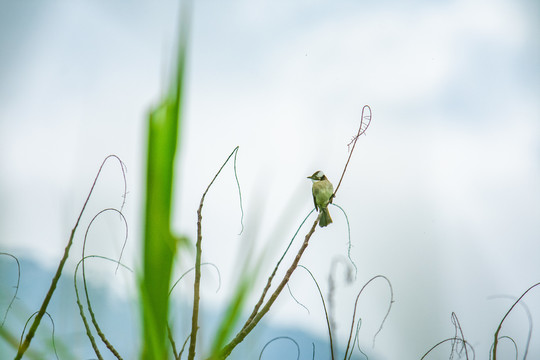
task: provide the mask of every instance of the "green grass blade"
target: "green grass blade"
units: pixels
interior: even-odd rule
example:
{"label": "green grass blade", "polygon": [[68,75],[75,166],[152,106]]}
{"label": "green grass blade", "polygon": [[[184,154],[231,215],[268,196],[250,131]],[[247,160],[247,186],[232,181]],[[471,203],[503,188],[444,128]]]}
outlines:
{"label": "green grass blade", "polygon": [[253,286],[256,277],[252,274],[257,272],[256,271],[250,274],[250,272],[246,271],[240,281],[231,299],[214,337],[212,346],[211,355],[212,359],[217,358],[221,350],[227,343],[235,332],[239,330],[237,327],[241,319],[247,298]]}
{"label": "green grass blade", "polygon": [[143,251],[143,271],[139,283],[142,313],[142,351],[141,358],[155,360],[168,358],[167,335],[167,326],[169,303],[168,295],[171,279],[172,269],[177,247],[175,238],[171,232],[171,216],[175,157],[177,149],[179,132],[181,128],[182,94],[187,37],[187,11],[182,11],[181,16],[176,70],[169,90],[158,106],[149,113],[147,161],[145,220]]}

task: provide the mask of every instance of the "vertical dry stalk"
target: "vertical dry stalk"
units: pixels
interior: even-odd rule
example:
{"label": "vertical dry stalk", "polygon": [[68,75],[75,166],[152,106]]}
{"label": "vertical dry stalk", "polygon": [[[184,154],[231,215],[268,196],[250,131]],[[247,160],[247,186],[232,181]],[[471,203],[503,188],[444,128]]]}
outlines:
{"label": "vertical dry stalk", "polygon": [[[202,210],[205,198],[210,188],[231,157],[238,152],[239,147],[237,146],[231,153],[216,174],[206,189],[201,198],[200,205],[197,212],[198,219],[197,226],[196,258],[195,270],[194,293],[192,320],[192,325],[190,337],[190,342],[188,356],[188,360],[194,360],[195,356],[195,349],[197,338],[200,295],[201,262],[202,248]],[[238,185],[238,178],[236,177],[237,182]],[[240,192],[239,184],[238,186],[239,192]]]}
{"label": "vertical dry stalk", "polygon": [[217,359],[223,359],[227,358],[236,346],[243,341],[245,337],[249,334],[262,318],[266,314],[288,282],[293,272],[295,271],[302,256],[309,243],[311,237],[315,231],[321,215],[320,213],[316,220],[313,224],[310,230],[305,237],[305,239],[294,260],[281,282],[261,310],[255,315],[251,321],[246,323],[243,328],[230,343],[225,346],[220,353]]}

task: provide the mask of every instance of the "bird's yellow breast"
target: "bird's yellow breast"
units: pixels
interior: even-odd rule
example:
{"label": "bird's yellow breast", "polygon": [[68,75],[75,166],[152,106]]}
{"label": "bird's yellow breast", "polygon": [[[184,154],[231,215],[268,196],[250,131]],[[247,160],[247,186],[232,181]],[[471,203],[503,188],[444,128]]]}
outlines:
{"label": "bird's yellow breast", "polygon": [[318,207],[325,208],[328,204],[333,193],[333,187],[331,183],[327,180],[322,180],[314,183],[312,189],[315,202]]}

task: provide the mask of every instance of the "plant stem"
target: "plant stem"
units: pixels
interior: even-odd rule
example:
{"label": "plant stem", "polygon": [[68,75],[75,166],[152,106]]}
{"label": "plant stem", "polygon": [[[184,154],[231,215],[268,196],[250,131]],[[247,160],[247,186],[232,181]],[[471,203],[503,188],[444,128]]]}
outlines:
{"label": "plant stem", "polygon": [[309,243],[310,238],[315,231],[321,215],[319,215],[306,236],[304,241],[293,262],[287,271],[283,279],[262,309],[253,318],[251,322],[247,323],[244,327],[236,336],[233,340],[222,349],[218,357],[219,360],[227,358],[236,346],[243,341],[245,337],[249,334],[262,318],[269,310],[281,292],[288,282],[291,276],[297,267],[302,256]]}
{"label": "plant stem", "polygon": [[194,289],[194,301],[193,306],[192,325],[189,350],[188,357],[189,360],[193,360],[195,356],[195,348],[197,336],[198,326],[198,320],[200,297],[200,289],[201,267],[201,259],[202,249],[201,245],[202,241],[202,208],[204,199],[204,195],[202,200],[201,198],[201,203],[197,213],[198,214],[197,231],[196,254],[195,274]]}
{"label": "plant stem", "polygon": [[50,287],[34,320],[23,343],[22,343],[14,360],[20,360],[28,348],[36,331],[39,326],[41,320],[45,314],[62,272],[64,266],[69,255],[69,251],[73,243],[75,233],[88,202],[104,165],[109,158],[116,158],[119,162],[121,166],[122,172],[124,175],[124,196],[127,192],[125,179],[124,166],[121,160],[115,155],[110,155],[105,158],[100,167],[78,217],[74,227],[73,228],[67,245],[54,277],[53,278]]}

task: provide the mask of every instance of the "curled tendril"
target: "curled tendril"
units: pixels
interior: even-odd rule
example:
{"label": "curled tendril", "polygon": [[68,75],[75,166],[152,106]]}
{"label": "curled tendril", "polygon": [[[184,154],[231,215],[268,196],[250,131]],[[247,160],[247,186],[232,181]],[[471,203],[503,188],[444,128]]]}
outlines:
{"label": "curled tendril", "polygon": [[[221,276],[220,272],[218,268],[215,264],[206,262],[205,263],[201,263],[201,267],[205,265],[207,265],[211,266],[215,269],[218,276],[218,286],[216,290],[216,294],[220,290],[221,286]],[[196,270],[194,266],[183,273],[178,280],[174,283],[169,292],[169,297],[174,289],[183,278],[189,273],[194,270]]]}
{"label": "curled tendril", "polygon": [[536,287],[540,285],[540,283],[536,283],[527,289],[513,304],[509,309],[500,322],[498,327],[494,335],[494,341],[492,349],[493,360],[497,360],[497,348],[499,337],[499,333],[505,320],[509,315],[515,307],[525,296],[530,291]]}
{"label": "curled tendril", "polygon": [[[469,359],[466,343],[462,328],[460,324],[459,320],[457,316],[453,311],[451,314],[451,321],[455,328],[455,333],[454,338],[458,339],[458,331],[461,338],[462,348],[460,352],[464,350],[465,354],[467,360]],[[450,358],[452,360],[455,347],[457,340],[456,343],[452,343],[452,350]]]}
{"label": "curled tendril", "polygon": [[14,259],[17,265],[17,283],[15,286],[15,290],[10,302],[6,310],[1,325],[0,323],[0,328],[3,327],[5,322],[7,318],[7,316],[15,300],[16,299],[19,288],[20,282],[20,264],[18,258],[13,255],[8,253],[0,252],[0,255],[8,256]]}
{"label": "curled tendril", "polygon": [[47,308],[61,276],[63,268],[69,255],[69,252],[72,246],[75,234],[81,219],[99,178],[103,168],[109,159],[113,158],[119,161],[123,176],[124,184],[123,201],[121,207],[122,210],[126,200],[127,190],[126,169],[125,165],[117,155],[108,155],[103,161],[95,177],[89,192],[72,230],[62,258],[59,264],[48,291],[36,316],[29,330],[24,342],[19,347],[15,360],[20,360],[30,345],[33,337],[38,328],[42,318],[45,314]]}
{"label": "curled tendril", "polygon": [[291,297],[296,303],[307,311],[308,315],[310,315],[310,310],[294,296],[290,287],[289,283],[287,283],[287,285],[288,291]]}
{"label": "curled tendril", "polygon": [[88,310],[91,316],[92,322],[96,330],[102,341],[118,360],[122,358],[117,351],[108,340],[102,331],[98,324],[94,314],[86,282],[86,276],[84,270],[85,261],[90,258],[96,258],[105,260],[116,263],[117,267],[120,266],[133,273],[133,270],[116,260],[98,255],[89,255],[84,257],[77,263],[74,274],[74,285],[77,302],[79,309],[80,315],[85,327],[87,335],[96,355],[100,359],[104,359],[101,355],[91,331],[88,321],[84,313],[84,309],[80,299],[77,283],[77,274],[80,266],[82,265],[83,269],[83,280],[85,295],[87,302]]}
{"label": "curled tendril", "polygon": [[[336,194],[340,186],[347,169],[347,167],[351,158],[357,141],[359,137],[365,133],[371,122],[372,117],[372,113],[371,109],[369,105],[365,105],[362,109],[360,125],[358,131],[356,135],[348,145],[348,146],[350,149],[349,156],[345,165],[340,179],[332,197],[333,198]],[[350,148],[351,144],[353,148]]]}
{"label": "curled tendril", "polygon": [[[425,358],[430,352],[437,348],[441,345],[447,342],[451,342],[451,350],[449,358],[450,360],[454,358],[454,353],[457,353],[461,358],[461,352],[464,351],[466,359],[469,360],[469,354],[467,348],[468,345],[472,352],[473,356],[473,360],[475,359],[475,351],[471,344],[465,340],[461,326],[458,317],[453,311],[451,314],[451,321],[454,327],[454,337],[448,338],[443,340],[439,342],[433,346],[422,356],[421,360]],[[457,350],[458,344],[461,344],[462,348],[459,352]]]}
{"label": "curled tendril", "polygon": [[[124,224],[125,229],[125,233],[124,240],[117,264],[117,269],[116,267],[115,274],[120,265],[121,259],[127,243],[128,237],[128,224],[126,218],[120,210],[113,208],[107,208],[98,212],[92,219],[87,227],[84,237],[82,252],[82,258],[84,259],[85,255],[86,245],[89,232],[92,225],[95,220],[101,215],[107,212],[114,212],[118,213]],[[83,262],[83,274],[84,272],[84,260]]]}
{"label": "curled tendril", "polygon": [[355,272],[354,280],[356,280],[358,271],[358,269],[355,262],[352,260],[351,253],[352,246],[350,225],[348,217],[344,209],[340,206],[336,204],[333,203],[331,204],[337,207],[341,210],[345,217],[347,225],[348,241],[347,258],[348,256],[349,261],[354,268]]}
{"label": "curled tendril", "polygon": [[[515,352],[515,360],[519,359],[518,358],[518,348],[516,343],[514,339],[508,336],[502,336],[498,338],[501,340],[505,339],[508,340],[513,344]],[[492,343],[490,348],[490,352],[489,359],[491,360],[491,353],[493,349],[493,343]],[[526,353],[523,358],[525,360],[526,358]]]}
{"label": "curled tendril", "polygon": [[[524,360],[528,359],[527,358],[529,349],[532,335],[533,328],[533,324],[532,315],[529,308],[525,302],[521,301],[520,304],[524,310],[526,314],[528,319],[529,327],[527,339],[524,352],[523,359]],[[506,295],[500,295],[498,296],[494,296],[488,297],[488,299],[507,298],[515,301],[516,299],[515,297]],[[505,337],[503,336],[498,339],[507,338],[513,341],[513,339],[509,337]],[[490,351],[490,359],[491,357],[491,349]]]}
{"label": "curled tendril", "polygon": [[390,281],[386,276],[382,275],[377,275],[372,278],[367,282],[363,286],[357,295],[356,300],[354,306],[353,317],[349,337],[345,354],[345,358],[346,357],[350,348],[350,344],[352,339],[355,325],[355,320],[358,302],[360,296],[366,288],[372,282],[377,279],[382,279],[386,281],[389,287],[390,291],[390,297],[389,306],[387,311],[383,319],[379,328],[375,334],[373,338],[373,346],[375,346],[375,342],[377,335],[381,332],[385,322],[391,310],[392,306],[394,302],[393,289],[392,285]]}
{"label": "curled tendril", "polygon": [[[52,326],[52,344],[56,359],[59,360],[55,343],[55,324],[53,319],[51,315],[47,312],[45,312],[45,315],[47,315],[51,322]],[[31,319],[39,313],[39,311],[36,311],[28,318],[23,328],[20,339],[20,343],[19,346],[22,344],[25,331]]]}
{"label": "curled tendril", "polygon": [[453,345],[456,342],[462,342],[464,347],[468,345],[471,349],[473,354],[473,360],[475,359],[475,354],[474,349],[470,343],[460,338],[452,337],[453,338],[448,338],[439,342],[436,344],[425,353],[420,359],[421,360],[425,359],[428,354],[435,349],[441,345],[447,342],[452,342]]}
{"label": "curled tendril", "polygon": [[300,348],[298,343],[297,342],[297,341],[290,337],[286,336],[280,336],[275,338],[274,338],[266,343],[261,351],[259,356],[259,360],[261,360],[263,353],[265,350],[272,342],[280,340],[288,340],[292,342],[296,347],[297,351],[297,355],[296,360],[299,360],[300,356]]}
{"label": "curled tendril", "polygon": [[[355,334],[355,338],[357,347],[359,352],[368,360],[369,360],[369,358],[363,351],[360,346],[360,339],[358,335],[361,327],[362,321],[361,317],[360,319],[359,317],[357,324],[357,328]],[[353,352],[351,350],[351,352],[348,359],[350,360]]]}

